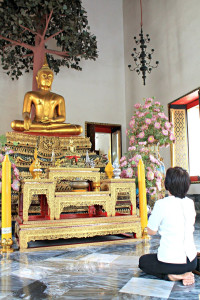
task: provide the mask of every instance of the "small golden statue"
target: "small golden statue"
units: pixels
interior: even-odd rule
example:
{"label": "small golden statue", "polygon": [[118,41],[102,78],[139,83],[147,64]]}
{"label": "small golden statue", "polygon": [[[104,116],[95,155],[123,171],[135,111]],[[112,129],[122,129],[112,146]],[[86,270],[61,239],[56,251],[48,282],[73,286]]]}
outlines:
{"label": "small golden statue", "polygon": [[111,162],[111,150],[109,150],[108,155],[109,162],[107,164],[105,168],[105,172],[107,175],[110,180],[113,176],[113,171],[114,169]]}
{"label": "small golden statue", "polygon": [[38,158],[37,158],[35,162],[35,166],[33,170],[34,176],[33,178],[36,179],[41,179],[42,171]]}
{"label": "small golden statue", "polygon": [[35,178],[35,176],[33,170],[34,170],[37,158],[37,148],[35,148],[34,153],[34,159],[31,165],[30,164],[29,170],[33,178]]}
{"label": "small golden statue", "polygon": [[69,152],[75,153],[76,149],[76,146],[74,144],[73,139],[70,139],[68,149],[71,151]]}
{"label": "small golden statue", "polygon": [[[30,91],[25,94],[23,108],[23,117],[24,121],[16,120],[11,123],[11,126],[14,131],[20,131],[40,133],[54,133],[70,135],[77,135],[81,134],[83,130],[80,125],[73,125],[68,123],[64,123],[66,115],[65,110],[65,101],[63,97],[55,93],[51,92],[51,88],[54,76],[53,71],[49,67],[46,61],[43,66],[38,72],[36,78],[38,86],[38,91]],[[33,121],[31,119],[31,110],[32,104],[35,108],[35,115]]]}

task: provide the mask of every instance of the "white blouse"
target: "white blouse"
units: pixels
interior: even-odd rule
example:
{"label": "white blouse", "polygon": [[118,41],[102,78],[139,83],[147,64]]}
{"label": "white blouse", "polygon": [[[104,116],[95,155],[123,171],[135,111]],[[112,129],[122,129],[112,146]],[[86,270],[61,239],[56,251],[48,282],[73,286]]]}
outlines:
{"label": "white blouse", "polygon": [[148,226],[151,230],[156,231],[161,235],[160,245],[158,249],[158,255],[157,253],[158,260],[163,262],[170,263],[174,263],[179,264],[186,263],[188,257],[191,262],[197,255],[197,251],[194,242],[193,234],[194,230],[194,226],[196,214],[193,200],[186,197],[183,199],[174,196],[170,196],[159,200],[155,202],[155,204],[151,216],[149,217]]}

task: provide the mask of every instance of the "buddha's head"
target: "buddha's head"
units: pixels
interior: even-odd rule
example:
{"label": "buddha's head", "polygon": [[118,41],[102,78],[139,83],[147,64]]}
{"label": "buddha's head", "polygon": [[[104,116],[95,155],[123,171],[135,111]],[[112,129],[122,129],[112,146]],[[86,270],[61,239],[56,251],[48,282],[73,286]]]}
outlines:
{"label": "buddha's head", "polygon": [[53,71],[50,69],[46,60],[45,58],[45,61],[42,67],[38,72],[36,78],[38,86],[39,89],[48,90],[50,90],[53,81],[54,75]]}

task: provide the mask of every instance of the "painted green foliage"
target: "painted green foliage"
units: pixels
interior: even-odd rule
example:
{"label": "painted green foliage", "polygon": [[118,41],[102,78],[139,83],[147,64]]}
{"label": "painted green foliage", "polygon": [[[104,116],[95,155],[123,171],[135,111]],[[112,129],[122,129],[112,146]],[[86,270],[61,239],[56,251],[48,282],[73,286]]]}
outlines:
{"label": "painted green foliage", "polygon": [[[4,0],[0,5],[0,51],[2,67],[12,79],[17,79],[25,72],[33,71],[33,77],[43,62],[45,52],[48,56],[48,61],[51,68],[55,73],[59,72],[61,66],[65,66],[81,70],[80,62],[81,58],[95,60],[97,57],[97,46],[96,37],[90,33],[86,12],[82,6],[81,0]],[[51,39],[55,42],[48,43]]]}

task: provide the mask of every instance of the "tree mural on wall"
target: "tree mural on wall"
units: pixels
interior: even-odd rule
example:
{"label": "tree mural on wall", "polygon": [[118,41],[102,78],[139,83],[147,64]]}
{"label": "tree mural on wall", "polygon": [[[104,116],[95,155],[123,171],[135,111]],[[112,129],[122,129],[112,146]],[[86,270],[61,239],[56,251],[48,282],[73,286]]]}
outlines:
{"label": "tree mural on wall", "polygon": [[37,90],[37,84],[35,79],[37,72],[43,65],[45,54],[48,54],[48,61],[51,68],[56,74],[60,71],[61,65],[73,68],[77,70],[82,70],[80,63],[81,58],[95,60],[97,57],[97,46],[96,37],[90,33],[86,12],[82,6],[81,0],[1,0],[0,7],[0,54],[2,67],[13,80],[18,78],[25,72],[33,71],[33,90]]}

